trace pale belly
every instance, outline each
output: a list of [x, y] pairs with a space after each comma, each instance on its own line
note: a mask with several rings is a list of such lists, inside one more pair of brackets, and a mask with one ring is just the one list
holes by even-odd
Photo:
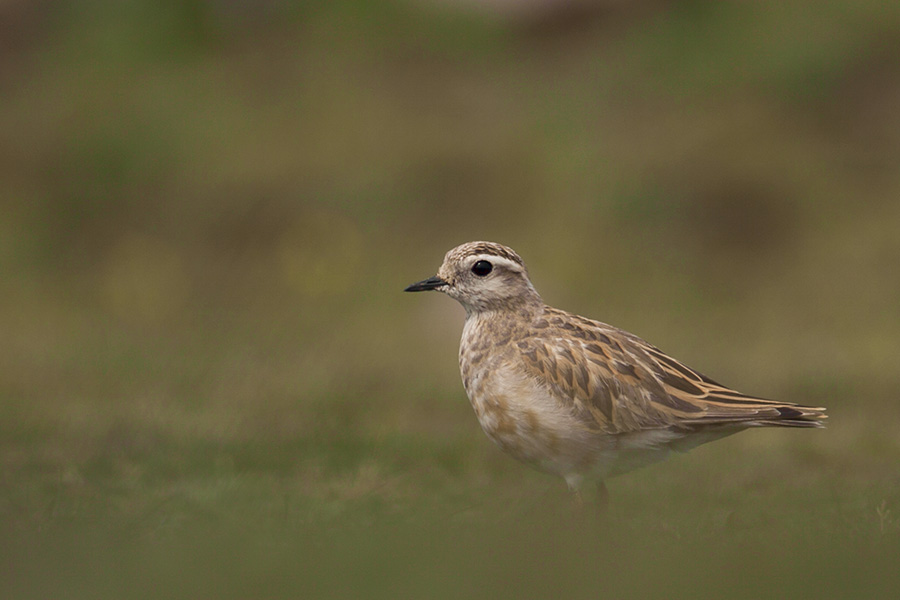
[[483, 370], [469, 380], [466, 390], [482, 429], [492, 441], [514, 457], [539, 469], [563, 477], [571, 488], [577, 489], [584, 479], [604, 479], [666, 458], [671, 452], [670, 444], [681, 438], [682, 434], [663, 429], [614, 434], [601, 432], [580, 420], [572, 409], [571, 401], [557, 399], [537, 381], [520, 374], [513, 369], [496, 368]]
[[474, 378], [467, 387], [467, 393], [482, 428], [489, 438], [511, 455], [544, 471], [562, 476], [573, 486], [586, 476], [605, 477], [606, 466], [615, 460], [613, 448], [615, 441], [609, 436], [593, 431], [575, 417], [571, 408], [550, 395], [548, 391], [535, 381], [511, 370], [494, 369]]

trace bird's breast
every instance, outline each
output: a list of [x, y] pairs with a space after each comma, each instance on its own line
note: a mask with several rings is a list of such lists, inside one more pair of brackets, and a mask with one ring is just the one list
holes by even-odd
[[542, 470], [563, 475], [567, 473], [584, 470], [596, 455], [598, 440], [596, 434], [590, 432], [566, 404], [553, 396], [547, 388], [535, 379], [527, 376], [515, 364], [514, 355], [501, 352], [487, 353], [474, 349], [469, 353], [461, 352], [461, 373], [467, 394], [480, 424], [487, 436], [504, 450], [518, 459], [536, 466]]

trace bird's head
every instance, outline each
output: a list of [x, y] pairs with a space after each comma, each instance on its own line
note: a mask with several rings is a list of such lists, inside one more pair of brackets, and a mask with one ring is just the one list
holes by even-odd
[[520, 256], [510, 248], [494, 242], [477, 241], [463, 244], [449, 251], [435, 276], [408, 286], [405, 290], [410, 292], [432, 290], [441, 291], [460, 302], [469, 314], [494, 310], [511, 309], [535, 303], [541, 304], [540, 297], [529, 280], [526, 267]]

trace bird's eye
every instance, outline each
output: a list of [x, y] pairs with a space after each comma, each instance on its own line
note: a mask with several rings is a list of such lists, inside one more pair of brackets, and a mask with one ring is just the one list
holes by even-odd
[[474, 274], [480, 277], [483, 277], [489, 274], [493, 270], [493, 265], [489, 261], [483, 260], [475, 262], [471, 269]]

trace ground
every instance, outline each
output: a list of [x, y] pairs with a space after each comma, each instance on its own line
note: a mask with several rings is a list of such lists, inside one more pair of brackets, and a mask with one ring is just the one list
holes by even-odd
[[[645, 3], [638, 9], [527, 23], [402, 3], [341, 1], [244, 13], [227, 2], [7, 3], [0, 27], [31, 33], [11, 38], [0, 57], [0, 274], [0, 595], [6, 598], [521, 597], [893, 597], [900, 588], [900, 370], [900, 279], [900, 203], [900, 51], [897, 2]], [[574, 504], [563, 483], [504, 457], [482, 434], [461, 387], [456, 356], [463, 311], [447, 297], [402, 294], [404, 286], [434, 274], [446, 249], [479, 238], [514, 246], [547, 303], [631, 330], [707, 375], [742, 392], [829, 408], [827, 430], [751, 430], [611, 481], [608, 515]]]

